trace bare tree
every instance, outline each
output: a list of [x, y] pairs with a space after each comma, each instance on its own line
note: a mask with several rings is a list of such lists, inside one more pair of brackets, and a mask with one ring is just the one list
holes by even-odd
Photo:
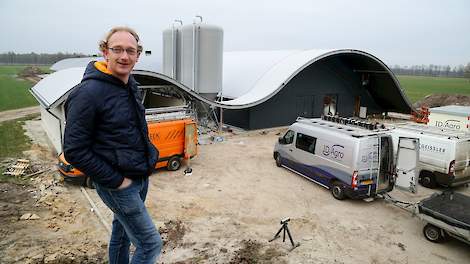
[[446, 65], [444, 69], [445, 69], [445, 76], [448, 77], [451, 70], [451, 67], [448, 65]]
[[29, 53], [19, 54], [12, 52], [6, 53], [0, 53], [0, 64], [52, 64], [63, 59], [68, 58], [86, 57], [91, 55], [86, 55], [79, 53], [60, 53], [62, 52], [51, 54], [47, 54], [43, 53], [39, 54], [33, 52]]

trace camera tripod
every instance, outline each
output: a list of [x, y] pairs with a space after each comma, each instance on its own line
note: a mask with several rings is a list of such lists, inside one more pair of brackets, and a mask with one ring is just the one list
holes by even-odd
[[286, 219], [281, 220], [280, 224], [282, 225], [278, 232], [275, 235], [269, 242], [271, 242], [280, 237], [281, 230], [282, 232], [283, 230], [283, 242], [285, 242], [286, 235], [286, 231], [292, 245], [291, 251], [297, 247], [300, 246], [300, 243], [294, 243], [290, 232], [288, 227], [288, 223], [290, 220], [290, 218], [286, 218]]

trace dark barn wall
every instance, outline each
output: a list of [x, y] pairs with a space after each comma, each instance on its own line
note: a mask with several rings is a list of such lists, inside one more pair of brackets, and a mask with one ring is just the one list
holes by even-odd
[[[250, 115], [249, 114], [249, 109], [242, 109], [238, 110], [224, 110], [223, 113], [223, 123], [245, 129], [250, 129], [249, 126]], [[219, 120], [220, 111], [216, 111]]]
[[337, 103], [337, 110], [340, 115], [347, 116], [352, 116], [354, 109], [354, 101], [356, 96], [361, 96], [361, 105], [368, 106], [371, 110], [378, 108], [372, 98], [365, 89], [360, 86], [360, 77], [349, 68], [342, 63], [333, 58], [322, 63], [318, 62], [308, 67], [298, 74], [282, 89], [277, 94], [267, 101], [263, 103], [253, 107], [248, 110], [248, 119], [245, 112], [226, 110], [224, 118], [226, 123], [241, 127], [247, 129], [256, 129], [289, 125], [294, 122], [298, 116], [311, 117], [319, 117], [323, 112], [323, 100], [326, 95], [334, 94], [338, 96]]
[[338, 57], [330, 57], [324, 60], [316, 62], [299, 73], [287, 83], [287, 85], [271, 98], [265, 102], [245, 110], [224, 110], [224, 122], [236, 126], [247, 129], [257, 129], [289, 125], [293, 123], [298, 116], [309, 117], [320, 117], [323, 112], [323, 101], [325, 96], [330, 95], [337, 95], [337, 113], [342, 116], [353, 116], [354, 112], [355, 97], [360, 96], [360, 106], [366, 106], [368, 113], [379, 113], [383, 110], [379, 103], [375, 101], [373, 95], [368, 91], [375, 86], [375, 82], [371, 81], [366, 88], [361, 85], [361, 74], [353, 71], [354, 69]]

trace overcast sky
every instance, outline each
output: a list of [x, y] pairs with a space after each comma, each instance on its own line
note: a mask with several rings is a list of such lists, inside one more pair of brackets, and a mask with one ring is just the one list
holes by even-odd
[[389, 65], [437, 64], [454, 66], [470, 62], [470, 0], [387, 0], [342, 0], [268, 0], [264, 1], [248, 0], [133, 0], [129, 1], [119, 0], [102, 1], [90, 0], [40, 0], [0, 0], [0, 53], [11, 51], [19, 53], [32, 52], [40, 53], [71, 52], [79, 52], [89, 54], [97, 53], [97, 43], [112, 26], [125, 25], [135, 28], [141, 36], [145, 49], [161, 54], [162, 31], [170, 26], [173, 20], [180, 19], [186, 24], [192, 23], [194, 15], [201, 15], [206, 23], [221, 26], [224, 30], [224, 51], [334, 48], [353, 48], [367, 51], [378, 57]]

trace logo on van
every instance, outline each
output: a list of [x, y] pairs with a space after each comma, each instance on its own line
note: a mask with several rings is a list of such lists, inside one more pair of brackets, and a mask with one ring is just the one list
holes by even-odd
[[446, 151], [446, 149], [438, 146], [426, 144], [421, 143], [420, 146], [420, 151], [429, 152], [441, 153], [445, 153]]
[[460, 129], [460, 121], [458, 120], [446, 120], [445, 122], [441, 121], [436, 121], [435, 124], [437, 127], [441, 127], [453, 129]]
[[331, 156], [337, 159], [343, 159], [344, 155], [343, 148], [344, 150], [344, 146], [336, 144], [331, 146], [326, 145], [325, 144], [322, 152], [324, 156]]

